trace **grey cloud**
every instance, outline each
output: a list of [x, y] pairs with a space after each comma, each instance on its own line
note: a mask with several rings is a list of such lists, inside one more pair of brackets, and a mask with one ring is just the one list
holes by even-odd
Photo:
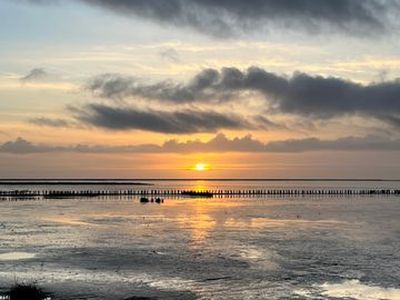
[[392, 0], [317, 0], [253, 0], [249, 1], [237, 0], [171, 0], [167, 1], [157, 0], [80, 0], [88, 4], [105, 8], [123, 15], [146, 18], [164, 24], [169, 24], [178, 27], [187, 27], [208, 35], [223, 37], [247, 34], [257, 32], [266, 32], [275, 28], [287, 28], [297, 31], [301, 28], [312, 33], [323, 31], [338, 31], [348, 34], [365, 36], [382, 32], [391, 26], [389, 19], [390, 13], [396, 14], [398, 10], [398, 0]]
[[[370, 35], [376, 35], [397, 27], [396, 17], [400, 10], [398, 0], [299, 0], [217, 0], [171, 0], [167, 1], [159, 0], [75, 0], [94, 6], [103, 8], [128, 17], [149, 19], [161, 24], [165, 24], [181, 28], [186, 27], [207, 35], [222, 38], [259, 33], [265, 34], [276, 29], [287, 29], [295, 31], [302, 30], [313, 34], [321, 32], [337, 32], [364, 37]], [[17, 1], [41, 4], [51, 4], [61, 2], [63, 0], [19, 0]]]
[[349, 115], [361, 115], [376, 118], [398, 128], [400, 117], [400, 80], [372, 83], [364, 85], [340, 78], [316, 76], [298, 72], [289, 77], [272, 73], [257, 67], [251, 67], [245, 71], [234, 68], [224, 68], [220, 70], [208, 69], [202, 71], [185, 83], [166, 81], [147, 84], [133, 78], [116, 75], [102, 75], [94, 78], [86, 87], [97, 95], [107, 98], [143, 97], [152, 100], [175, 103], [206, 102], [221, 102], [237, 99], [244, 92], [256, 92], [264, 96], [266, 103], [276, 111], [319, 119], [333, 118]]
[[204, 132], [214, 132], [223, 129], [247, 129], [254, 128], [254, 125], [233, 114], [224, 114], [212, 111], [192, 110], [189, 109], [176, 111], [171, 111], [142, 110], [129, 107], [113, 107], [101, 104], [90, 104], [83, 107], [71, 107], [69, 108], [75, 118], [79, 121], [86, 125], [104, 128], [112, 130], [127, 130], [136, 129], [164, 133], [182, 134]]
[[311, 151], [320, 151], [324, 150], [331, 151], [344, 151], [377, 150], [400, 150], [400, 140], [394, 140], [378, 136], [370, 135], [363, 137], [349, 137], [327, 140], [316, 138], [293, 139], [278, 141], [273, 141], [265, 143], [255, 139], [250, 135], [240, 138], [228, 139], [224, 134], [219, 134], [207, 142], [195, 141], [189, 141], [184, 143], [180, 143], [174, 140], [168, 141], [162, 147], [163, 151], [183, 153], [188, 152], [262, 152], [269, 153], [273, 152], [280, 153], [295, 153]]
[[20, 79], [23, 82], [27, 82], [40, 80], [44, 78], [48, 75], [46, 71], [42, 68], [34, 68], [25, 76]]
[[195, 141], [179, 142], [175, 140], [169, 140], [163, 144], [162, 149], [167, 152], [178, 153], [183, 153], [187, 152], [191, 153], [198, 152], [263, 152], [266, 146], [261, 142], [254, 139], [250, 135], [240, 138], [229, 139], [223, 134], [218, 134], [212, 139], [207, 142]]
[[265, 145], [265, 151], [270, 152], [295, 152], [318, 151], [322, 150], [343, 151], [356, 150], [354, 151], [367, 150], [400, 150], [400, 140], [393, 140], [377, 136], [369, 135], [365, 137], [347, 137], [334, 140], [322, 140], [317, 138], [295, 139], [283, 141], [271, 142]]
[[44, 117], [40, 117], [38, 118], [34, 118], [29, 120], [30, 123], [41, 126], [58, 127], [68, 127], [72, 125], [71, 122], [71, 121], [63, 119], [48, 118]]
[[400, 128], [400, 115], [398, 113], [395, 115], [377, 115], [377, 118], [391, 125], [396, 128]]
[[80, 144], [72, 146], [55, 146], [40, 144], [35, 144], [23, 138], [19, 137], [15, 140], [6, 142], [0, 146], [0, 153], [23, 154], [47, 153], [54, 152], [61, 152], [84, 153], [122, 153], [126, 152], [133, 153], [157, 153], [161, 152], [161, 147], [156, 145], [136, 145], [118, 146], [96, 145], [84, 145]]
[[123, 99], [129, 97], [133, 97], [137, 96], [149, 99], [163, 100], [173, 102], [195, 102], [201, 100], [212, 100], [221, 97], [222, 90], [217, 95], [217, 89], [219, 84], [220, 78], [219, 72], [213, 69], [206, 69], [201, 72], [191, 79], [187, 84], [174, 82], [170, 80], [163, 81], [152, 84], [147, 84], [135, 77], [127, 76], [123, 76], [116, 74], [102, 74], [91, 79], [85, 86], [86, 89], [91, 91], [96, 95], [104, 98]]
[[206, 142], [202, 142], [197, 140], [184, 142], [179, 142], [175, 140], [166, 141], [163, 145], [148, 144], [140, 145], [111, 146], [109, 145], [90, 145], [56, 146], [34, 144], [22, 138], [18, 138], [14, 141], [10, 141], [0, 145], [0, 153], [25, 154], [39, 153], [58, 152], [89, 153], [201, 153], [222, 153], [231, 152], [254, 153], [295, 153], [313, 151], [400, 151], [400, 140], [390, 139], [377, 136], [353, 137], [348, 137], [331, 140], [324, 140], [316, 138], [294, 139], [264, 143], [253, 138], [249, 135], [241, 138], [228, 139], [224, 134], [218, 134], [212, 139]]
[[103, 74], [96, 76], [90, 80], [84, 87], [96, 95], [104, 98], [121, 99], [129, 97], [140, 97], [152, 100], [162, 100], [171, 102], [182, 103], [205, 101], [225, 101], [237, 97], [238, 93], [249, 90], [264, 92], [269, 95], [279, 95], [285, 93], [288, 88], [288, 79], [255, 67], [251, 67], [245, 72], [235, 68], [223, 68], [219, 70], [209, 68], [201, 71], [185, 83], [168, 80], [152, 83], [146, 83], [133, 76], [125, 76], [117, 74]]
[[159, 53], [160, 57], [164, 59], [174, 63], [177, 63], [181, 61], [180, 58], [178, 51], [173, 48], [166, 48], [168, 49], [161, 50]]
[[327, 78], [319, 76], [314, 77], [306, 74], [298, 74], [290, 79], [288, 89], [282, 94], [278, 95], [278, 104], [281, 111], [322, 118], [333, 117], [340, 115], [353, 114], [359, 113], [376, 117], [380, 115], [387, 116], [400, 113], [400, 81], [396, 80], [388, 82], [374, 83], [367, 85], [363, 85], [337, 78]]
[[92, 145], [91, 145], [82, 145], [82, 144], [66, 149], [70, 152], [89, 153], [162, 153], [162, 149], [161, 146], [152, 144], [133, 145], [117, 146]]
[[52, 151], [53, 148], [51, 147], [34, 145], [34, 144], [22, 138], [18, 138], [14, 141], [10, 141], [6, 142], [0, 146], [0, 152], [7, 153], [23, 154], [30, 153], [34, 153], [47, 152]]

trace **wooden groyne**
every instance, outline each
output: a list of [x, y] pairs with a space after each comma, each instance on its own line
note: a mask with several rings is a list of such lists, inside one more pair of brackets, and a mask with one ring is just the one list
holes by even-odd
[[148, 189], [142, 190], [134, 189], [132, 190], [14, 190], [0, 191], [0, 197], [17, 197], [22, 198], [26, 197], [57, 198], [90, 197], [113, 196], [148, 196], [177, 197], [203, 197], [207, 198], [229, 196], [261, 196], [296, 195], [300, 196], [313, 195], [400, 195], [400, 189], [257, 189], [235, 190], [204, 190], [200, 191], [192, 190], [180, 190]]

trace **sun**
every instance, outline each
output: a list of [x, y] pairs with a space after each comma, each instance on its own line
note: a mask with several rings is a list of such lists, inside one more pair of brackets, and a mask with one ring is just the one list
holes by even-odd
[[193, 168], [193, 170], [198, 171], [200, 172], [209, 170], [209, 166], [207, 164], [203, 163], [197, 163]]

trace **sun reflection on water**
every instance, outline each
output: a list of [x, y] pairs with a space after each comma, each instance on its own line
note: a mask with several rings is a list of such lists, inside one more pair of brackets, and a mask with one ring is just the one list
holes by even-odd
[[[181, 210], [177, 217], [179, 227], [183, 230], [189, 230], [193, 245], [204, 242], [209, 238], [211, 233], [219, 228], [223, 228], [225, 223], [229, 217], [229, 208], [239, 207], [243, 205], [243, 203], [229, 199], [213, 198], [215, 199], [186, 199], [179, 201], [172, 201], [167, 203], [168, 206], [175, 206]], [[206, 189], [206, 187], [198, 184], [195, 189], [200, 191]]]
[[206, 181], [196, 181], [193, 190], [197, 192], [203, 192], [207, 190], [208, 189], [206, 183]]

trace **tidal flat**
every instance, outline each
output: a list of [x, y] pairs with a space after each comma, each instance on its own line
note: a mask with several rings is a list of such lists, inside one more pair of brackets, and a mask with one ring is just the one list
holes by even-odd
[[140, 204], [138, 197], [109, 197], [7, 201], [0, 201], [0, 293], [5, 293], [14, 282], [34, 283], [52, 294], [52, 299], [153, 299], [384, 299], [392, 300], [400, 299], [400, 198], [395, 196], [345, 196], [271, 197], [243, 197], [199, 199], [166, 198], [163, 204]]

